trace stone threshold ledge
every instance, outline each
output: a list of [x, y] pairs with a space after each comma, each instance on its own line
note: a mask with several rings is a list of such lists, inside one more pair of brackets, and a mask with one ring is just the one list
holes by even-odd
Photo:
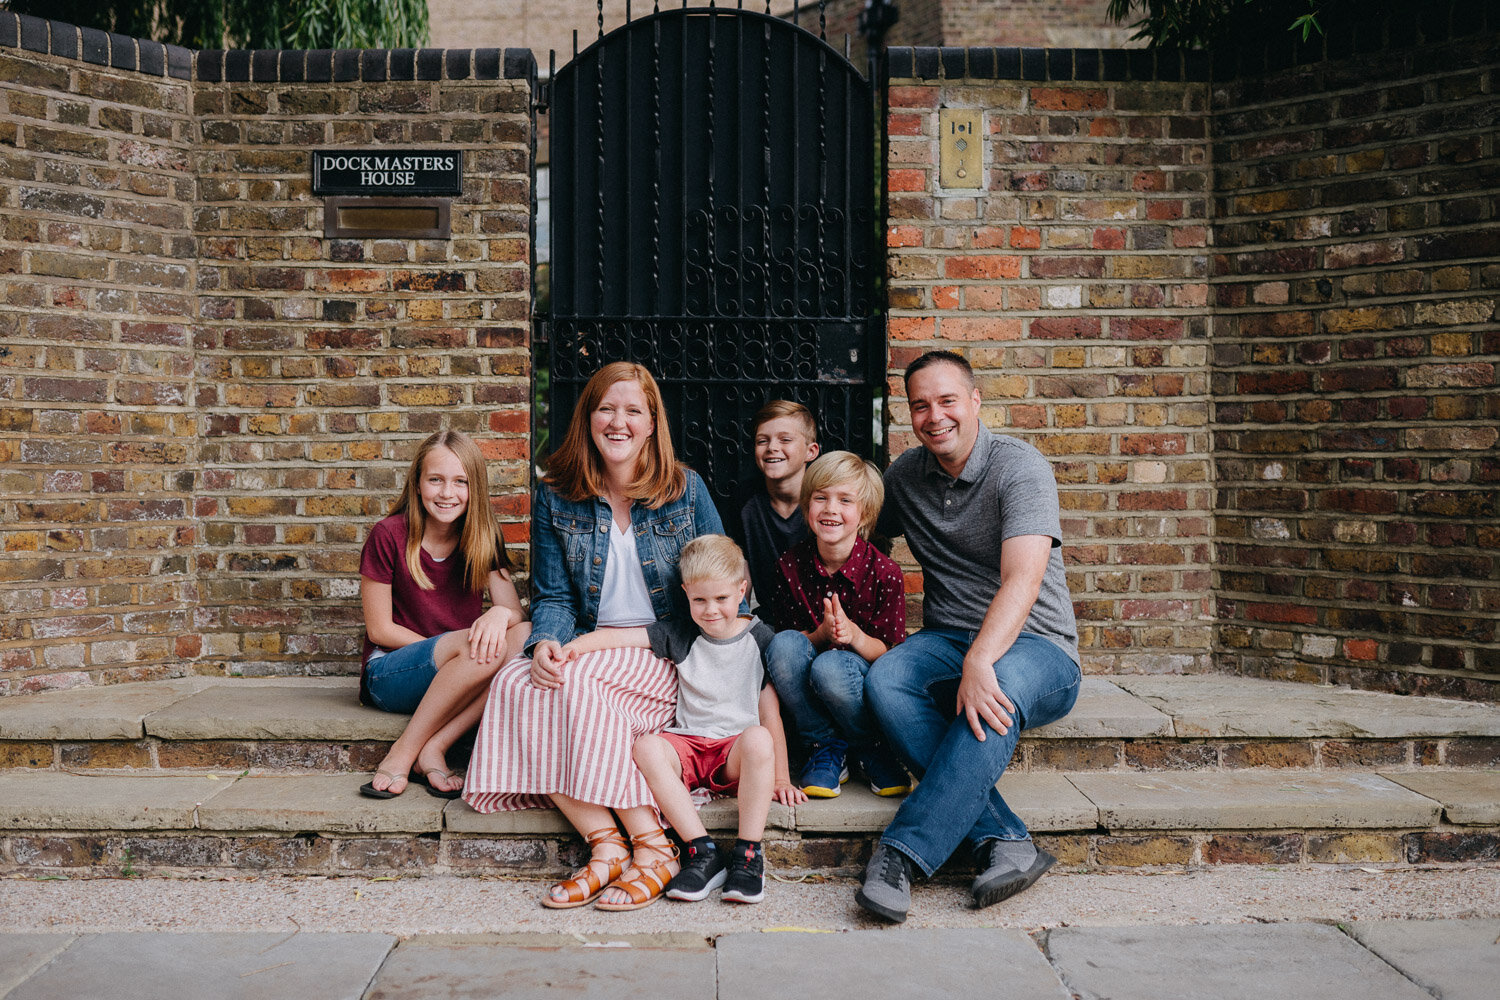
[[[1029, 826], [1037, 832], [1182, 830], [1423, 829], [1438, 825], [1500, 825], [1500, 771], [1477, 770], [1403, 774], [1297, 772], [1165, 773], [1098, 773], [1007, 775], [998, 786]], [[83, 776], [66, 773], [0, 772], [0, 830], [128, 830], [367, 834], [444, 834], [491, 836], [567, 836], [572, 833], [558, 812], [548, 809], [478, 814], [462, 801], [438, 799], [417, 785], [392, 800], [374, 800], [356, 793], [365, 775], [240, 776], [235, 774]], [[853, 781], [836, 800], [816, 800], [791, 808], [772, 804], [769, 828], [808, 836], [879, 832], [889, 822], [902, 800], [878, 798]], [[726, 798], [706, 805], [702, 816], [711, 830], [733, 831], [736, 803]]]
[[[1219, 675], [1163, 676], [1114, 675], [1085, 677], [1075, 709], [1058, 723], [1026, 732], [1026, 741], [1192, 739], [1307, 739], [1368, 740], [1500, 738], [1500, 705], [1383, 693]], [[187, 678], [75, 689], [0, 699], [0, 740], [135, 740], [150, 737], [167, 740], [395, 740], [407, 718], [358, 705], [355, 677]]]

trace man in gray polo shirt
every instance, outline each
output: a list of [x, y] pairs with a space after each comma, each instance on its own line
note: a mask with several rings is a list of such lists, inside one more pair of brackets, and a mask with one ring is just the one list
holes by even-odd
[[924, 877], [933, 874], [963, 842], [969, 844], [982, 870], [971, 889], [977, 907], [988, 906], [1028, 888], [1056, 859], [1032, 843], [1025, 825], [994, 788], [1012, 758], [1021, 730], [1048, 724], [1068, 714], [1080, 684], [1076, 626], [1062, 566], [1058, 493], [1050, 464], [1032, 445], [993, 434], [980, 422], [980, 397], [969, 364], [958, 354], [935, 350], [910, 364], [905, 379], [913, 429], [921, 445], [896, 458], [885, 475], [886, 499], [877, 530], [890, 537], [904, 535], [924, 573], [924, 628], [875, 661], [866, 679], [866, 696], [893, 748], [920, 779], [875, 848], [856, 899], [863, 908], [897, 923], [908, 914], [913, 865]]

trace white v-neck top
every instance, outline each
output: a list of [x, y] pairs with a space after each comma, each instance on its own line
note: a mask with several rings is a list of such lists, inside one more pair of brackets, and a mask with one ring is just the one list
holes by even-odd
[[597, 620], [600, 627], [632, 627], [648, 625], [657, 620], [643, 573], [633, 531], [622, 531], [611, 517], [609, 536], [609, 553], [607, 558]]

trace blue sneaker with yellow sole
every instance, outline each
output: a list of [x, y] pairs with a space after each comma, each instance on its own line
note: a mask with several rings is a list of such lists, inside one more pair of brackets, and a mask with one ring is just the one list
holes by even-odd
[[879, 797], [894, 797], [906, 795], [911, 791], [911, 780], [904, 766], [892, 751], [882, 744], [876, 744], [857, 751], [859, 763], [872, 791]]
[[832, 798], [840, 795], [841, 785], [850, 778], [846, 762], [847, 744], [839, 739], [813, 745], [799, 777], [799, 784], [808, 796], [816, 798]]

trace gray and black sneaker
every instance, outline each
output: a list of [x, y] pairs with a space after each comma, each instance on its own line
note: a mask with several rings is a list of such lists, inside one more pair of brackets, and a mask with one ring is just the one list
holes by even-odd
[[983, 908], [1009, 898], [1027, 889], [1056, 863], [1056, 858], [1045, 850], [1034, 849], [1030, 862], [1021, 862], [1005, 855], [1005, 841], [988, 841], [980, 849], [981, 864], [986, 864], [985, 870], [978, 875], [971, 886], [971, 894], [976, 908]]
[[728, 871], [722, 896], [723, 900], [745, 903], [758, 903], [764, 899], [764, 858], [763, 851], [759, 844], [750, 844], [742, 841], [737, 843], [728, 863]]
[[900, 923], [906, 919], [911, 899], [911, 862], [903, 853], [878, 842], [866, 869], [862, 888], [856, 893], [856, 902], [866, 910], [889, 921]]
[[704, 850], [689, 844], [681, 870], [667, 885], [665, 893], [670, 898], [688, 901], [702, 901], [715, 889], [724, 884], [727, 876], [727, 862], [722, 853], [711, 845]]

